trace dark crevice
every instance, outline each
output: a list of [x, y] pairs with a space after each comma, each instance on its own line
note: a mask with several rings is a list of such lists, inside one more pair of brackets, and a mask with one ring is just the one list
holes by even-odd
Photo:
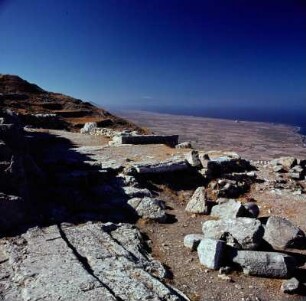
[[94, 278], [106, 289], [115, 297], [117, 301], [124, 301], [123, 299], [116, 295], [116, 293], [106, 284], [99, 279], [98, 276], [96, 276], [93, 270], [88, 262], [87, 258], [81, 255], [77, 250], [71, 243], [68, 239], [66, 234], [63, 230], [60, 224], [57, 224], [58, 229], [62, 239], [64, 240], [68, 247], [69, 248], [70, 248], [77, 259], [81, 264], [86, 271]]

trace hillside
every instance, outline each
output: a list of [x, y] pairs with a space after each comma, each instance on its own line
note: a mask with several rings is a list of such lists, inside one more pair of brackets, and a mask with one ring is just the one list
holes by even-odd
[[60, 129], [66, 129], [74, 131], [80, 129], [87, 122], [97, 122], [99, 126], [105, 127], [109, 127], [117, 129], [127, 128], [135, 130], [142, 131], [139, 127], [123, 119], [113, 115], [105, 110], [97, 107], [90, 103], [66, 95], [46, 91], [35, 84], [30, 83], [16, 75], [8, 75], [0, 74], [0, 109], [10, 109], [19, 114], [24, 123], [32, 125], [38, 125], [33, 115], [40, 114], [56, 114], [56, 120], [51, 123], [45, 122], [40, 123], [40, 127], [50, 127]]

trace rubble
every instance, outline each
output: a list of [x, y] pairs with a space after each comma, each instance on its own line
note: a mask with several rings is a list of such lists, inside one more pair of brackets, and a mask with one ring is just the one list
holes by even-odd
[[209, 201], [208, 201], [206, 196], [205, 187], [198, 187], [195, 191], [188, 203], [185, 209], [185, 211], [192, 213], [203, 214], [209, 214]]

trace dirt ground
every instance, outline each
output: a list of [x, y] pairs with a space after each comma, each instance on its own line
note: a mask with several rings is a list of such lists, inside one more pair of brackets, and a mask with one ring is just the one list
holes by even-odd
[[[165, 185], [154, 184], [159, 198], [165, 201], [168, 208], [168, 213], [176, 217], [171, 223], [161, 224], [139, 220], [137, 224], [141, 231], [146, 234], [151, 244], [153, 256], [169, 267], [170, 277], [169, 282], [182, 291], [193, 301], [219, 301], [227, 300], [231, 301], [242, 300], [256, 301], [301, 300], [306, 300], [304, 296], [282, 294], [279, 289], [283, 280], [246, 276], [238, 272], [230, 274], [231, 281], [220, 279], [217, 271], [211, 271], [200, 265], [196, 252], [191, 252], [183, 246], [183, 239], [186, 234], [195, 233], [201, 233], [201, 226], [204, 221], [210, 218], [209, 216], [193, 215], [188, 214], [184, 209], [194, 189], [174, 190]], [[306, 199], [305, 194], [295, 195], [291, 189], [274, 189], [273, 184], [275, 180], [275, 175], [267, 165], [257, 163], [257, 178], [265, 181], [253, 185], [250, 192], [240, 198], [243, 203], [250, 198], [254, 198], [261, 209], [261, 218], [272, 214], [289, 218], [306, 232]], [[125, 163], [127, 158], [133, 162], [140, 162], [149, 158], [158, 161], [176, 155], [181, 155], [188, 150], [176, 150], [163, 145], [117, 146], [107, 146], [109, 139], [101, 137], [85, 135], [60, 131], [50, 131], [50, 133], [70, 139], [75, 147], [81, 147], [88, 146], [95, 147], [92, 155], [111, 160], [121, 160]], [[265, 156], [271, 158], [275, 155], [274, 150], [267, 149]], [[300, 254], [306, 255], [306, 251], [291, 250]], [[259, 143], [264, 144], [264, 140]]]

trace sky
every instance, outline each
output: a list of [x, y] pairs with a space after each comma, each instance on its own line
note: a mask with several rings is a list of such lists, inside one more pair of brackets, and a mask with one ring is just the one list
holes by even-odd
[[302, 0], [185, 0], [60, 0], [0, 0], [0, 73], [15, 74], [50, 91], [59, 92], [104, 106], [132, 107], [136, 106], [195, 107], [290, 108], [306, 108], [306, 2]]

